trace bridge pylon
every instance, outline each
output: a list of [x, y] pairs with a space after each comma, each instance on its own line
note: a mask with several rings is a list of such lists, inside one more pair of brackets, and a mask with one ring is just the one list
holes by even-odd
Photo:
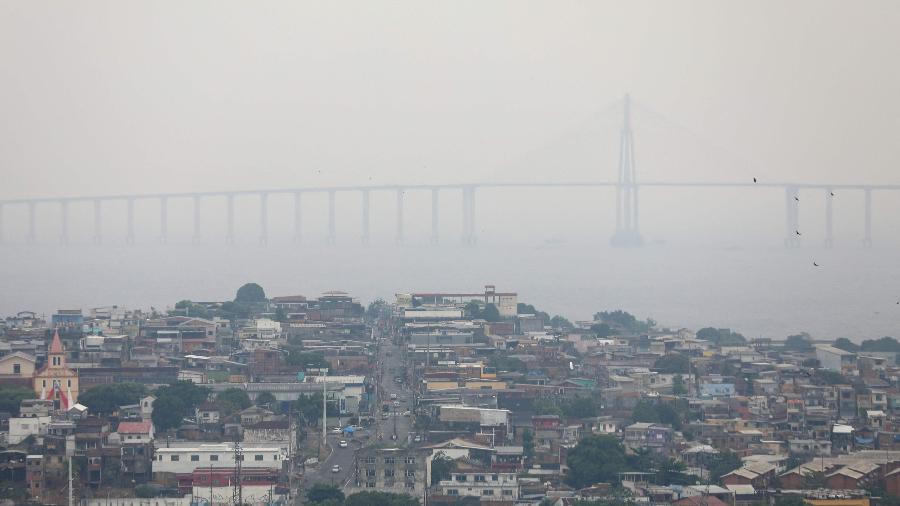
[[620, 136], [620, 155], [619, 160], [618, 183], [616, 187], [616, 229], [610, 241], [611, 246], [624, 247], [637, 247], [643, 245], [643, 239], [639, 231], [638, 216], [638, 188], [636, 184], [636, 176], [634, 156], [633, 131], [631, 125], [630, 102], [630, 96], [626, 93], [624, 100], [623, 124]]

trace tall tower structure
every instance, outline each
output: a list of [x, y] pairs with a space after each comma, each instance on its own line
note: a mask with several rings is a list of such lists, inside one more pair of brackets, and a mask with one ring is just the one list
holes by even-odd
[[53, 399], [55, 409], [66, 410], [74, 405], [77, 401], [79, 389], [77, 372], [67, 368], [65, 350], [61, 342], [58, 331], [56, 330], [48, 350], [46, 364], [34, 374], [34, 389], [41, 399]]
[[643, 245], [643, 239], [640, 234], [638, 223], [638, 188], [636, 184], [636, 177], [633, 134], [631, 123], [631, 111], [630, 96], [626, 94], [623, 101], [623, 122], [620, 134], [620, 149], [618, 179], [616, 190], [616, 230], [610, 241], [611, 245], [622, 247], [634, 247]]

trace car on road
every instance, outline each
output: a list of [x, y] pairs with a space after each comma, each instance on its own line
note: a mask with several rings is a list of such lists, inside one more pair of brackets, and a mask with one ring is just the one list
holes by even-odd
[[339, 427], [335, 427], [330, 430], [331, 435], [332, 434], [341, 434], [343, 433], [343, 429]]
[[396, 400], [398, 396], [397, 395], [396, 393], [391, 393], [390, 395], [390, 399], [392, 400]]
[[335, 473], [339, 473], [341, 470], [341, 466], [339, 465], [334, 465], [332, 468], [332, 472]]
[[388, 412], [384, 412], [382, 415], [382, 419], [384, 419], [385, 420], [390, 418], [390, 414]]
[[407, 410], [402, 413], [402, 416], [408, 417], [411, 416], [411, 411]]
[[346, 440], [340, 440], [338, 446], [341, 448], [347, 448], [348, 446], [348, 444]]
[[393, 404], [395, 407], [399, 407], [400, 406], [400, 402], [396, 400], [393, 403]]
[[403, 383], [403, 378], [399, 377], [395, 377], [394, 380], [396, 383], [401, 384]]
[[422, 438], [420, 437], [422, 436], [416, 435], [413, 440], [416, 444], [417, 443], [421, 442]]

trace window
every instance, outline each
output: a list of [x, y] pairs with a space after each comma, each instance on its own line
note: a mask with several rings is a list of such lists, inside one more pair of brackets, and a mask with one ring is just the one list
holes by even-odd
[[254, 460], [257, 461], [262, 461], [264, 458], [264, 456], [260, 454], [257, 454], [254, 456]]
[[384, 472], [384, 477], [386, 478], [390, 478], [394, 477], [395, 474], [393, 469], [385, 469]]
[[219, 456], [217, 455], [210, 455], [209, 459], [211, 460], [209, 461], [217, 461], [219, 460]]
[[415, 457], [406, 457], [405, 462], [405, 463], [410, 465], [415, 464]]
[[406, 482], [405, 485], [406, 488], [415, 488], [415, 482]]
[[415, 477], [415, 470], [409, 469], [407, 470], [406, 471], [406, 477]]
[[454, 479], [458, 482], [466, 482], [466, 475], [456, 475]]
[[179, 461], [179, 455], [171, 455], [170, 457], [170, 461], [175, 462]]
[[70, 378], [68, 381], [67, 379], [67, 385], [70, 389], [72, 385], [72, 382]]
[[512, 495], [513, 493], [513, 491], [511, 490], [503, 490], [502, 493], [503, 495], [508, 496]]
[[21, 365], [17, 363], [13, 364], [13, 374], [19, 375], [20, 373], [21, 375]]
[[191, 461], [194, 462], [199, 461], [199, 455], [191, 455], [190, 458]]
[[447, 495], [454, 496], [458, 496], [459, 494], [458, 490], [456, 489], [447, 489]]
[[493, 496], [494, 494], [494, 490], [490, 489], [486, 489], [488, 490], [483, 490], [482, 493], [483, 496]]
[[46, 380], [42, 380], [42, 387], [46, 388], [47, 384]]
[[367, 464], [375, 464], [376, 462], [376, 458], [374, 457], [368, 457], [363, 461]]
[[491, 476], [492, 481], [498, 481], [499, 477], [497, 474], [495, 474]]
[[366, 469], [366, 477], [375, 477], [376, 475], [376, 470], [374, 469]]
[[476, 482], [485, 482], [485, 476], [483, 475], [475, 475], [474, 480]]
[[392, 457], [386, 457], [384, 460], [384, 464], [388, 464], [392, 465], [395, 463], [395, 459]]
[[366, 482], [366, 487], [369, 488], [374, 488], [376, 487], [376, 483], [372, 481], [368, 482]]

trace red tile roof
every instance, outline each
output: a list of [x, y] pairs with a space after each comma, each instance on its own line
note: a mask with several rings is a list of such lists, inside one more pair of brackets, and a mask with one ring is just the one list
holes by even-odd
[[117, 432], [121, 434], [125, 433], [130, 434], [149, 434], [152, 428], [152, 422], [121, 422], [118, 427]]

